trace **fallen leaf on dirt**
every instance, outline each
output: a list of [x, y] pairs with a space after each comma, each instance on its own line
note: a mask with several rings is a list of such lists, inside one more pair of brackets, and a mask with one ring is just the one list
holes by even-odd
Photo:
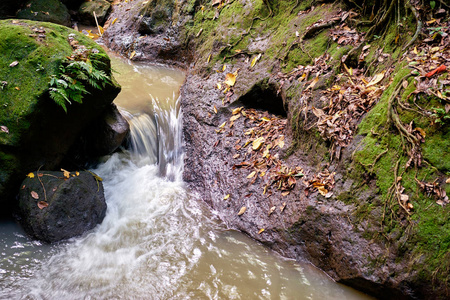
[[226, 200], [230, 198], [230, 194], [228, 194], [222, 199]]
[[69, 177], [70, 179], [70, 172], [66, 170], [61, 168], [61, 172], [62, 171], [64, 175], [63, 176], [68, 179]]
[[261, 58], [262, 54], [261, 53], [259, 54], [255, 57], [253, 59], [251, 63], [251, 67], [254, 67], [258, 60]]
[[27, 177], [32, 178], [36, 177], [35, 176], [33, 172], [30, 172], [27, 176]]
[[256, 171], [252, 171], [247, 177], [247, 179], [251, 179], [252, 178], [256, 175]]
[[9, 129], [5, 126], [1, 125], [3, 126], [0, 126], [0, 129], [1, 131], [6, 133], [9, 134]]
[[227, 73], [225, 79], [224, 83], [231, 87], [234, 86], [234, 85], [236, 81], [236, 75], [232, 73]]
[[39, 201], [37, 204], [38, 208], [42, 210], [43, 209], [49, 206], [49, 204], [47, 202], [43, 201]]
[[246, 209], [246, 207], [244, 206], [242, 207], [241, 208], [239, 212], [238, 211], [238, 216], [239, 216], [245, 213]]
[[39, 199], [39, 196], [37, 192], [33, 191], [31, 191], [31, 194], [32, 198], [37, 199], [35, 200]]
[[260, 234], [266, 230], [263, 228], [259, 230], [258, 234]]

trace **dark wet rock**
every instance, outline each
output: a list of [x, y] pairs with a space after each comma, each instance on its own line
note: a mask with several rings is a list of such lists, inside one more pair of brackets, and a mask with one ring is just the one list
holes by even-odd
[[3, 0], [1, 1], [0, 2], [0, 19], [13, 18], [16, 14], [19, 8], [20, 8], [28, 1], [26, 0]]
[[117, 150], [122, 145], [129, 134], [130, 130], [130, 126], [127, 120], [122, 115], [115, 104], [111, 104], [104, 112], [89, 125], [87, 127], [69, 152], [68, 157], [68, 164], [83, 165], [87, 162], [95, 160], [99, 157], [110, 154]]
[[54, 23], [66, 26], [71, 26], [71, 18], [67, 7], [58, 0], [32, 0], [27, 2], [23, 9], [20, 10], [17, 14], [17, 18], [48, 22]]
[[102, 182], [91, 173], [86, 171], [76, 172], [72, 172], [65, 177], [63, 172], [38, 171], [33, 173], [33, 178], [27, 177], [23, 182], [20, 190], [19, 199], [19, 205], [20, 223], [29, 235], [39, 240], [51, 243], [77, 236], [93, 228], [103, 220], [106, 212], [106, 204], [104, 195]]
[[[95, 1], [85, 2], [79, 7], [78, 16], [79, 20], [82, 24], [96, 26], [95, 17], [96, 16], [99, 25], [103, 25], [109, 13], [111, 8], [111, 4], [104, 0], [93, 0]], [[95, 16], [94, 15], [95, 12]]]
[[[180, 33], [185, 23], [190, 17], [179, 13], [185, 1], [180, 4], [175, 5], [177, 1], [169, 0], [163, 0], [151, 1], [137, 0], [114, 6], [108, 21], [105, 25], [106, 30], [102, 39], [105, 44], [112, 50], [121, 53], [125, 56], [130, 57], [134, 60], [157, 62], [167, 64], [171, 64], [185, 68], [192, 58], [192, 52], [187, 47]], [[111, 20], [116, 20], [113, 25]]]
[[81, 4], [85, 2], [85, 0], [61, 0], [62, 3], [68, 8], [72, 10], [74, 9], [78, 9], [81, 5]]

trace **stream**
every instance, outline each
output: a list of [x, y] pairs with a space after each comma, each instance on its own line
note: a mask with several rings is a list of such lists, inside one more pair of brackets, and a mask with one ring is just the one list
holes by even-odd
[[183, 162], [179, 89], [184, 79], [184, 72], [164, 66], [134, 63], [112, 55], [115, 76], [123, 89], [116, 102], [130, 122], [133, 136], [131, 148], [104, 158], [93, 171], [102, 177], [108, 209], [104, 221], [93, 230], [80, 237], [52, 245], [48, 245], [29, 239], [13, 221], [0, 221], [0, 299], [322, 299], [372, 299], [365, 295], [345, 286], [336, 283], [326, 275], [309, 264], [285, 259], [239, 232], [229, 230], [206, 205], [190, 197], [182, 180]]

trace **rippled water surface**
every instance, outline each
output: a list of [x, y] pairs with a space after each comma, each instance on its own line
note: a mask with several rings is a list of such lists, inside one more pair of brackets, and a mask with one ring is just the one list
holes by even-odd
[[106, 157], [94, 172], [98, 173], [103, 179], [108, 207], [107, 214], [102, 224], [83, 236], [52, 246], [29, 240], [13, 222], [0, 222], [0, 299], [369, 299], [365, 295], [333, 282], [326, 275], [307, 264], [301, 264], [283, 258], [238, 232], [228, 230], [203, 204], [190, 198], [181, 179], [183, 155], [181, 147], [181, 129], [178, 90], [184, 79], [184, 74], [178, 70], [160, 66], [144, 65], [131, 65], [128, 61], [115, 58], [113, 62], [117, 78], [123, 89], [117, 102], [129, 119], [134, 135], [133, 149]]

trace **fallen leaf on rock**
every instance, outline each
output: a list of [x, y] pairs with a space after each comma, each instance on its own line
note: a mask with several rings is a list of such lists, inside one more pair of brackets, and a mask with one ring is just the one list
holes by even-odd
[[261, 53], [259, 54], [255, 57], [253, 59], [251, 63], [251, 67], [254, 67], [258, 60], [261, 58], [262, 54]]
[[66, 179], [70, 178], [70, 172], [66, 170], [61, 168], [61, 172], [62, 171], [64, 175], [63, 175]]
[[111, 25], [114, 25], [117, 20], [117, 18], [116, 18], [112, 21]]
[[39, 201], [37, 204], [38, 208], [42, 210], [44, 208], [48, 207], [49, 205], [47, 202], [43, 201]]
[[230, 118], [230, 122], [233, 122], [239, 118], [240, 118], [241, 115], [239, 114], [237, 115], [235, 115]]
[[272, 206], [269, 210], [268, 215], [269, 216], [276, 210], [276, 206]]
[[36, 177], [35, 176], [33, 172], [30, 172], [27, 176], [27, 177], [32, 178]]
[[224, 128], [227, 122], [226, 121], [220, 125], [219, 128]]
[[213, 109], [215, 114], [219, 113], [218, 112], [218, 111], [215, 105], [214, 105]]
[[232, 110], [232, 114], [235, 115], [241, 112], [243, 108], [244, 107], [240, 107], [236, 108]]
[[227, 73], [225, 79], [224, 83], [231, 87], [234, 86], [234, 85], [236, 81], [236, 75], [232, 73]]
[[133, 57], [136, 55], [136, 51], [132, 51], [129, 58], [130, 60], [134, 58]]
[[241, 208], [239, 212], [238, 211], [238, 216], [239, 216], [245, 213], [246, 209], [246, 207], [244, 206], [242, 207]]
[[256, 171], [252, 171], [247, 177], [247, 179], [251, 179], [252, 178], [256, 175]]
[[288, 191], [284, 191], [286, 192], [282, 192], [282, 196], [286, 196], [289, 195], [290, 192]]
[[227, 194], [224, 198], [224, 200], [226, 200], [230, 198], [230, 194]]
[[256, 151], [257, 150], [259, 150], [263, 144], [265, 140], [264, 137], [260, 137], [256, 139], [255, 139], [252, 144], [252, 149]]
[[266, 230], [263, 228], [259, 230], [258, 234], [260, 234]]
[[31, 191], [31, 194], [32, 198], [37, 199], [35, 200], [39, 199], [39, 196], [37, 192], [33, 191]]
[[280, 206], [280, 212], [283, 212], [286, 206], [286, 202], [283, 202], [282, 206]]

